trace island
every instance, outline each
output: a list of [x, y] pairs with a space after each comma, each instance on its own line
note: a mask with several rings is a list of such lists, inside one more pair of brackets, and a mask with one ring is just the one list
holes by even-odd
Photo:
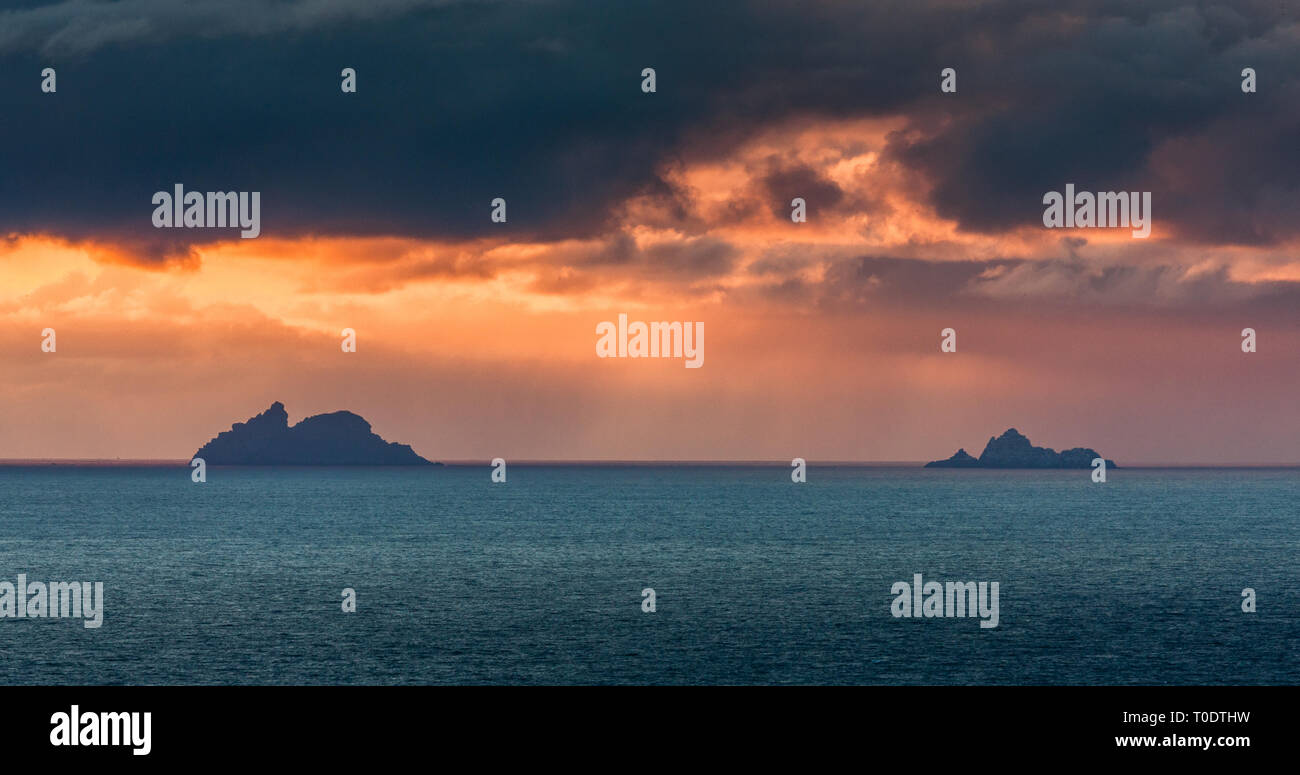
[[265, 411], [220, 433], [200, 448], [194, 455], [210, 465], [269, 466], [274, 465], [331, 466], [423, 466], [438, 465], [416, 454], [409, 445], [388, 442], [373, 432], [368, 421], [348, 410], [310, 416], [290, 428], [284, 404], [277, 400]]
[[[1077, 447], [1057, 453], [1053, 449], [1033, 446], [1028, 438], [1012, 427], [998, 437], [990, 438], [982, 454], [977, 458], [973, 457], [963, 449], [959, 449], [951, 458], [928, 462], [925, 468], [983, 468], [1018, 469], [1091, 468], [1093, 460], [1102, 456], [1092, 449]], [[1106, 469], [1118, 468], [1114, 462], [1106, 459]]]

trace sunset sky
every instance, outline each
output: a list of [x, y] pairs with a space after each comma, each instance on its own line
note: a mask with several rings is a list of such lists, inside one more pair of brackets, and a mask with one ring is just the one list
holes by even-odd
[[[348, 408], [429, 459], [926, 460], [971, 451], [1012, 425], [1042, 446], [1090, 446], [1119, 463], [1300, 464], [1300, 7], [1287, 3], [1009, 1], [655, 2], [312, 0], [279, 3], [123, 1], [8, 4], [0, 28], [0, 458], [186, 458], [212, 436], [282, 400], [291, 418]], [[178, 183], [193, 191], [261, 191], [261, 237], [243, 241], [234, 229], [154, 229], [151, 196]], [[1145, 241], [1122, 229], [1045, 229], [1042, 196], [1070, 183], [1085, 191], [1151, 191], [1154, 228]], [[640, 321], [703, 321], [705, 366], [687, 370], [680, 359], [597, 359], [595, 326], [623, 314]], [[958, 92], [940, 93], [942, 68], [956, 68]], [[940, 330], [956, 329], [958, 352], [940, 353]], [[508, 222], [490, 221], [492, 198], [508, 200]], [[1242, 328], [1258, 331], [1258, 353], [1241, 352]], [[357, 93], [340, 91], [342, 68], [356, 68]], [[808, 222], [791, 222], [792, 198], [807, 200]], [[357, 353], [341, 352], [341, 329], [357, 331]], [[1241, 70], [1257, 70], [1258, 92], [1243, 94]], [[641, 70], [656, 68], [657, 92], [643, 94]], [[57, 92], [40, 91], [44, 67], [56, 68]], [[57, 330], [57, 353], [41, 352], [44, 328]]]

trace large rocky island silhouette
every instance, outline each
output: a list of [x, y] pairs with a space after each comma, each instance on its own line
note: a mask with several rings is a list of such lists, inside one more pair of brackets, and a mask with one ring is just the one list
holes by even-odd
[[222, 432], [198, 450], [194, 457], [201, 458], [209, 465], [438, 465], [416, 454], [409, 445], [388, 442], [372, 432], [370, 424], [360, 416], [346, 410], [307, 417], [290, 428], [284, 404], [277, 400], [265, 411], [242, 423], [234, 423], [229, 431]]
[[[926, 464], [926, 468], [1014, 468], [1018, 469], [1073, 468], [1091, 468], [1093, 460], [1102, 456], [1090, 448], [1073, 448], [1057, 453], [1053, 449], [1033, 446], [1028, 438], [1011, 427], [999, 437], [990, 439], [979, 458], [973, 457], [961, 448], [951, 457], [945, 460], [932, 461]], [[1106, 459], [1107, 469], [1118, 468], [1113, 461]]]

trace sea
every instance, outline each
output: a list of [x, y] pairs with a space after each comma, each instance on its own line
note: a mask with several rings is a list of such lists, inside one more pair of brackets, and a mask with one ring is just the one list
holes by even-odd
[[[75, 618], [0, 618], [0, 685], [621, 684], [1115, 685], [1300, 684], [1300, 469], [1122, 468], [1093, 483], [1090, 471], [927, 470], [919, 466], [809, 465], [806, 483], [794, 483], [788, 464], [732, 465], [631, 464], [508, 465], [506, 482], [493, 482], [488, 464], [419, 468], [208, 468], [205, 483], [193, 482], [188, 465], [9, 465], [0, 467], [0, 580], [103, 582], [102, 626], [91, 629]], [[896, 617], [896, 582], [912, 583], [917, 573], [926, 581], [999, 583], [997, 627], [980, 627], [980, 617]], [[350, 589], [356, 610], [344, 611]]]

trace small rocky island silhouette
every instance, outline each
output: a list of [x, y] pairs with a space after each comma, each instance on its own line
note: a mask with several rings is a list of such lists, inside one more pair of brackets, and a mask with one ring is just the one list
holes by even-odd
[[388, 442], [372, 432], [370, 424], [360, 416], [346, 410], [308, 417], [290, 428], [284, 404], [277, 400], [265, 411], [242, 423], [236, 423], [203, 446], [194, 455], [211, 465], [437, 465], [415, 453], [409, 445]]
[[[1028, 469], [1053, 468], [1091, 468], [1093, 460], [1102, 456], [1090, 448], [1074, 448], [1057, 453], [1053, 449], [1033, 446], [1028, 438], [1011, 427], [999, 437], [990, 439], [979, 458], [973, 457], [961, 448], [951, 458], [926, 463], [926, 468], [1005, 468]], [[1107, 469], [1118, 468], [1112, 460], [1106, 460]]]

